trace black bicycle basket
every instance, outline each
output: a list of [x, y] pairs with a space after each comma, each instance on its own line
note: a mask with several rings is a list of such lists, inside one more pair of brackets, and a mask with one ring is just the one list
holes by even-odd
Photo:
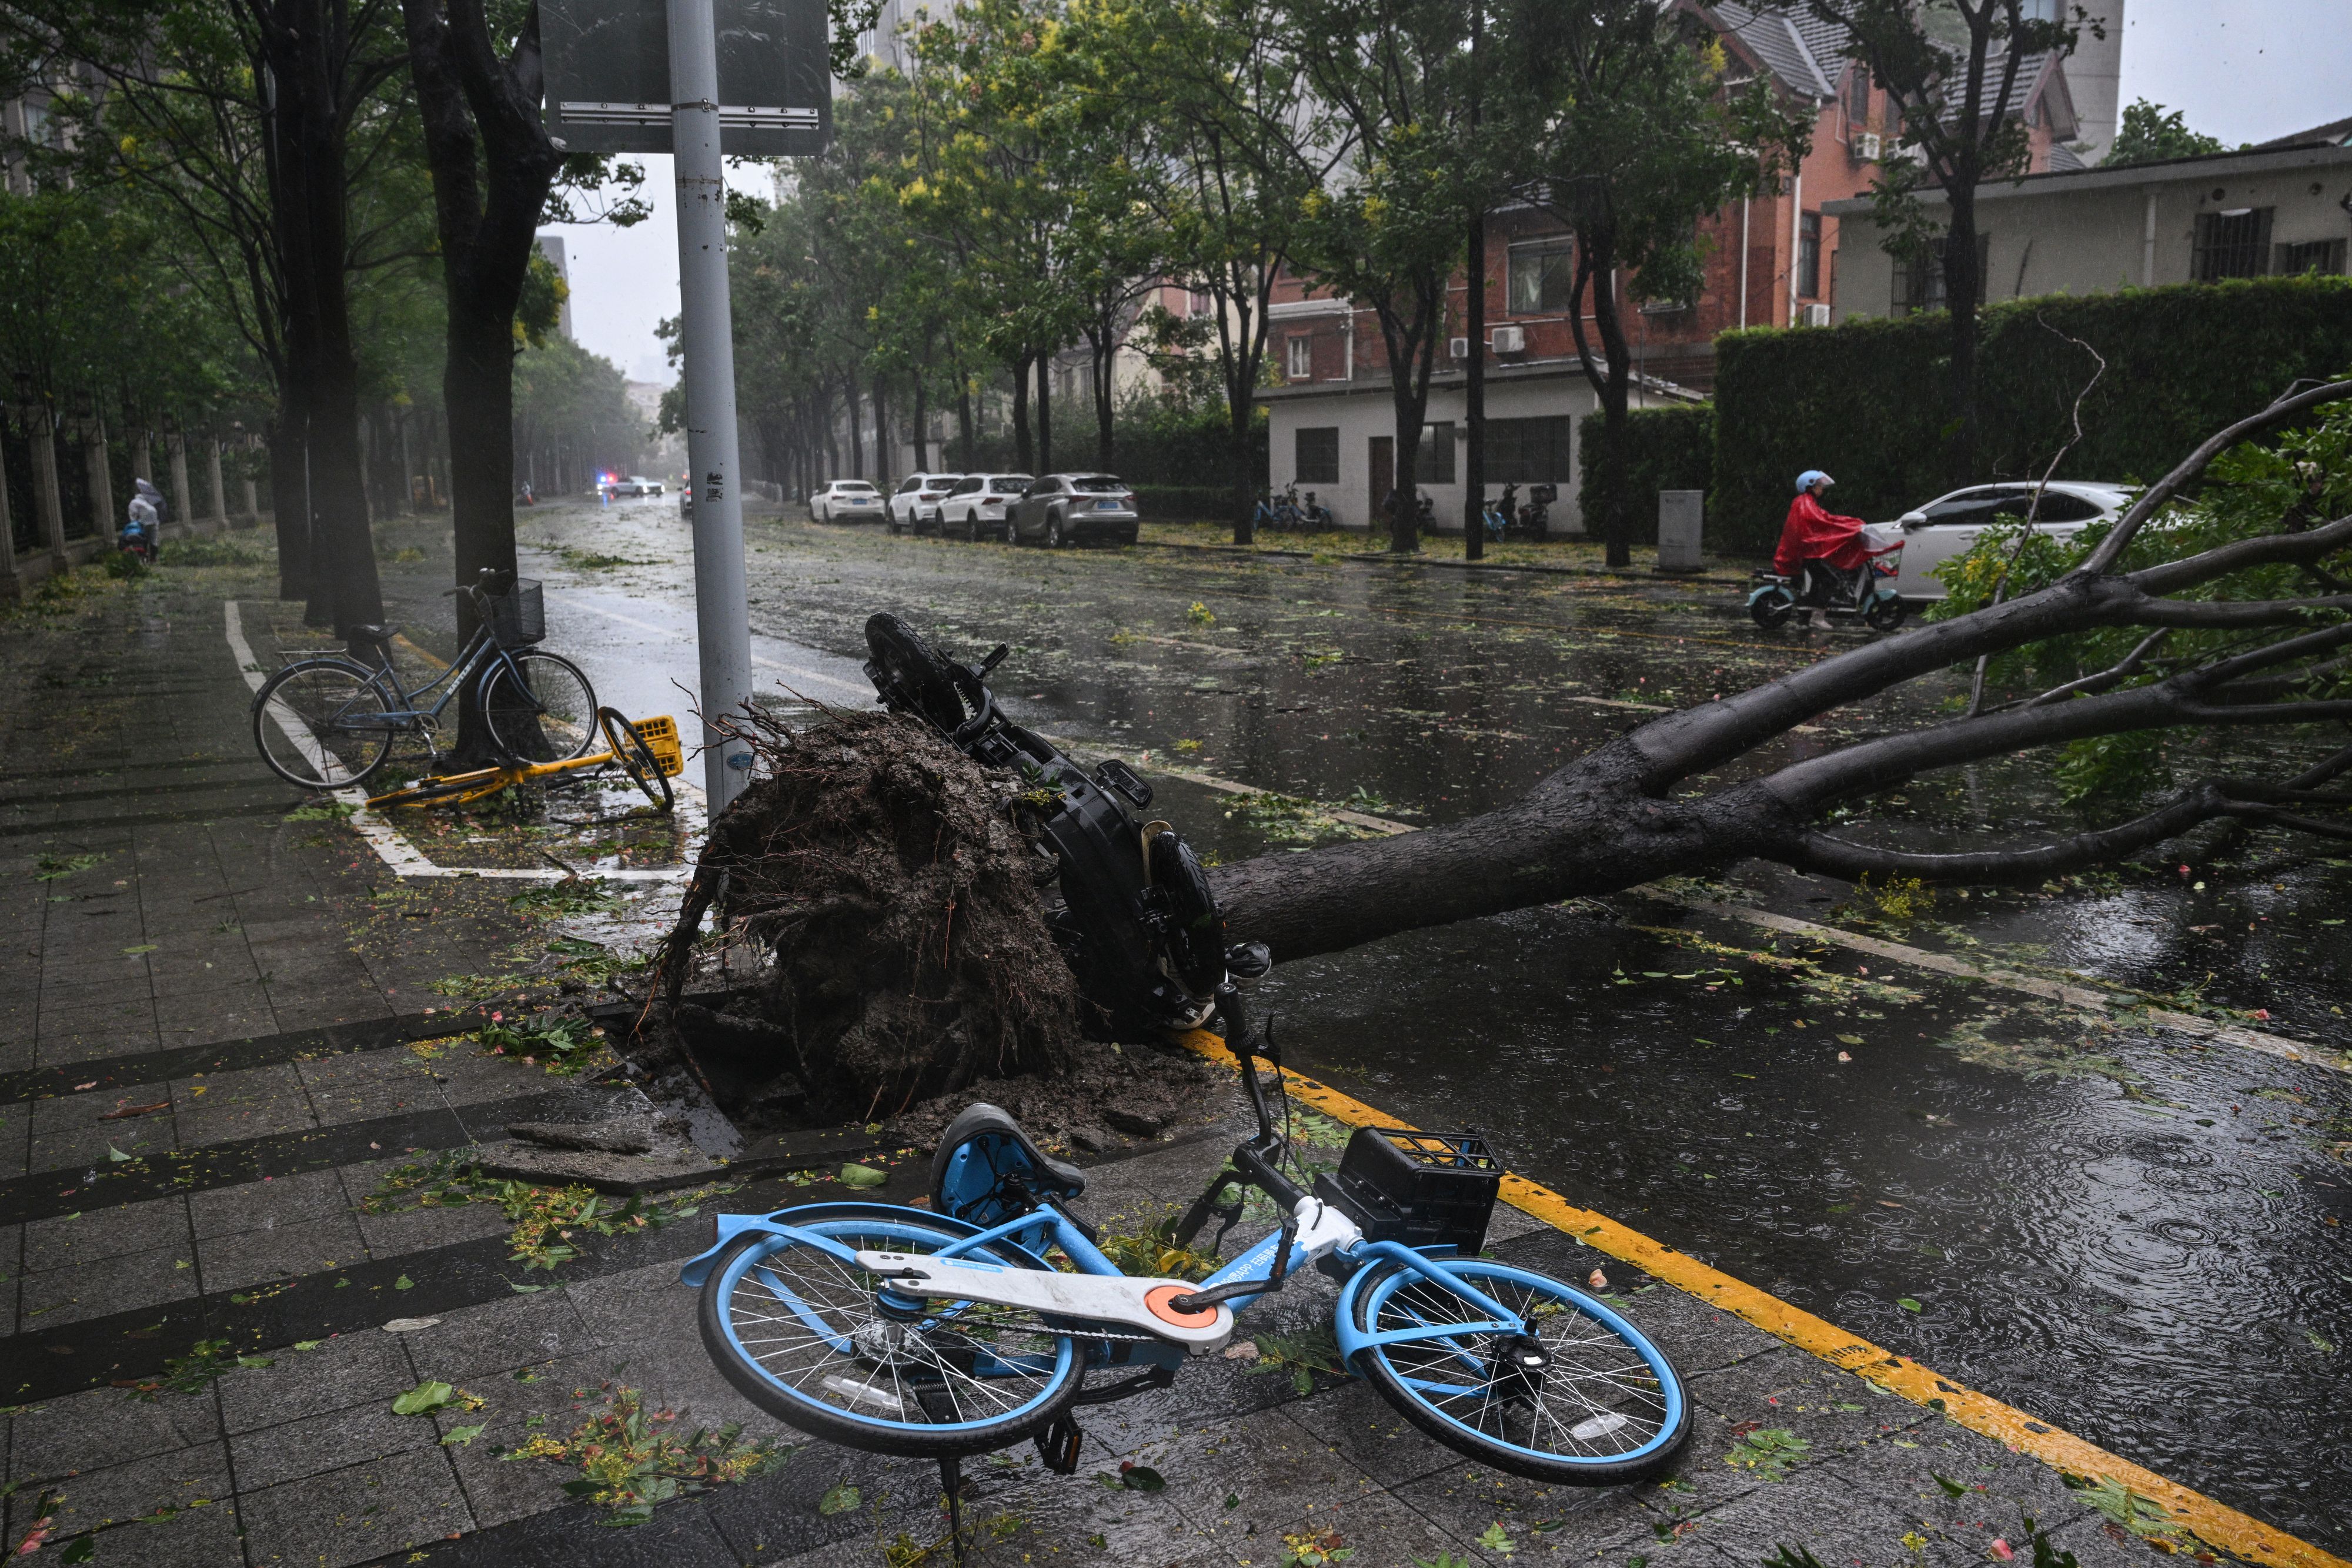
[[1450, 1246], [1468, 1254], [1481, 1249], [1505, 1166], [1483, 1136], [1475, 1132], [1440, 1133], [1365, 1127], [1353, 1132], [1338, 1171], [1317, 1176], [1313, 1193], [1349, 1217], [1370, 1239], [1394, 1241], [1412, 1247]]
[[539, 580], [517, 579], [510, 593], [489, 599], [489, 627], [499, 646], [509, 648], [525, 646], [542, 641], [546, 634], [541, 588]]

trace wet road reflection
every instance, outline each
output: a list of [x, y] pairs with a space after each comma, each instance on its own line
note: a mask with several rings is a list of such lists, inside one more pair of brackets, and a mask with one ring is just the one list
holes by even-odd
[[[1280, 967], [1262, 988], [1298, 1065], [1423, 1125], [1483, 1124], [1527, 1174], [1853, 1330], [2317, 1543], [2352, 1550], [2352, 1088], [2338, 1074], [1855, 954], [1634, 894], [1479, 921]], [[861, 703], [864, 618], [889, 608], [968, 655], [1012, 643], [999, 693], [1019, 718], [1063, 737], [1293, 797], [1253, 801], [1161, 775], [1159, 807], [1210, 856], [1227, 861], [1355, 832], [1313, 803], [1427, 824], [1503, 803], [1566, 758], [1664, 710], [1757, 682], [1853, 640], [1759, 635], [1720, 584], [1428, 570], [1139, 550], [1050, 553], [755, 519], [751, 569], [762, 686], [832, 702]], [[2033, 891], [1891, 901], [1767, 867], [1741, 868], [1713, 888], [1769, 908], [2031, 973], [2082, 976], [2135, 998], [2344, 1048], [2352, 862], [2258, 836], [2228, 871], [2118, 871]], [[548, 580], [551, 639], [628, 712], [686, 712], [694, 672], [688, 534], [669, 502], [543, 507], [524, 525], [530, 567]], [[2039, 759], [1915, 781], [1851, 831], [1951, 845], [2068, 821]], [[1871, 712], [1833, 713], [1738, 765], [1744, 772], [1937, 710], [1955, 688], [1927, 683]], [[436, 626], [447, 558], [425, 540], [425, 561], [387, 570], [412, 622]]]

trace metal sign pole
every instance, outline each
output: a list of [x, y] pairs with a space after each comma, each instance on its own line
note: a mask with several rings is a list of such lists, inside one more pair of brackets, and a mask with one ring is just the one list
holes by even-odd
[[725, 223], [725, 189], [720, 141], [719, 96], [714, 0], [668, 0], [668, 34], [688, 457], [694, 505], [693, 529], [704, 758], [709, 809], [715, 816], [747, 783], [751, 758], [748, 747], [722, 736], [716, 725], [751, 699], [751, 683]]

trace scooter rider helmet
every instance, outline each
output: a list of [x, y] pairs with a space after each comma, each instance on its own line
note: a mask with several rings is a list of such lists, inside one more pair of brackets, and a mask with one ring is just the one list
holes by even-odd
[[1824, 472], [1817, 469], [1809, 469], [1801, 474], [1796, 482], [1796, 487], [1799, 492], [1809, 492], [1818, 487], [1824, 489], [1834, 484], [1834, 480]]

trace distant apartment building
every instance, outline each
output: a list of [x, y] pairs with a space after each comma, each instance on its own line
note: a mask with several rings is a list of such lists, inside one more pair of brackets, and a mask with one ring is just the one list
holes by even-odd
[[[1812, 146], [1783, 190], [1715, 213], [1698, 225], [1707, 256], [1696, 298], [1627, 308], [1625, 318], [1639, 402], [1701, 396], [1714, 384], [1714, 338], [1744, 327], [1828, 325], [1840, 279], [1841, 226], [1901, 138], [1899, 118], [1886, 93], [1845, 53], [1846, 31], [1802, 14], [1727, 4], [1685, 7], [1717, 31], [1729, 58], [1732, 87], [1762, 78], [1789, 102], [1812, 109]], [[1572, 235], [1540, 206], [1518, 205], [1489, 216], [1486, 282], [1488, 494], [1507, 483], [1557, 486], [1552, 526], [1572, 531], [1581, 526], [1575, 502], [1580, 422], [1598, 402], [1581, 370], [1568, 305], [1573, 277]], [[1282, 383], [1268, 390], [1271, 486], [1312, 488], [1348, 527], [1379, 524], [1396, 474], [1396, 434], [1382, 334], [1371, 311], [1294, 277], [1281, 282], [1271, 312], [1272, 357]], [[1444, 528], [1458, 528], [1467, 497], [1460, 476], [1465, 367], [1474, 348], [1461, 333], [1466, 280], [1457, 276], [1449, 295], [1450, 325], [1435, 364], [1416, 476]], [[2063, 61], [2053, 56], [2026, 61], [2011, 104], [2027, 128], [2032, 169], [2080, 162], [2066, 148], [2080, 132]], [[1581, 324], [1597, 357], [1600, 340], [1588, 301]]]
[[558, 278], [564, 283], [567, 292], [559, 310], [558, 329], [565, 339], [575, 341], [572, 327], [572, 307], [569, 296], [569, 278], [564, 236], [541, 233], [535, 237], [537, 253], [546, 259]]

